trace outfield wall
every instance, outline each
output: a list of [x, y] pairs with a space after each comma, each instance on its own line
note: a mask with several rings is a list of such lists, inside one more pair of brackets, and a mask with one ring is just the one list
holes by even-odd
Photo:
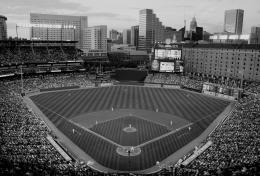
[[115, 79], [119, 81], [138, 81], [136, 82], [144, 81], [147, 75], [147, 71], [146, 70], [130, 69], [118, 69], [117, 71], [116, 69], [115, 75]]
[[40, 89], [40, 92], [54, 91], [59, 90], [75, 89], [77, 89], [81, 87], [79, 86], [68, 86], [66, 87], [62, 87], [52, 88]]

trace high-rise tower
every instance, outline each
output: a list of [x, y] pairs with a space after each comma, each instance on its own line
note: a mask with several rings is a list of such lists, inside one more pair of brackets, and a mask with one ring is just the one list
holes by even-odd
[[59, 41], [77, 41], [76, 47], [86, 52], [86, 32], [88, 25], [88, 20], [87, 16], [73, 16], [61, 15], [45, 14], [31, 13], [30, 16], [30, 22], [32, 26], [30, 35], [32, 40], [38, 40]]
[[240, 35], [242, 33], [243, 23], [244, 10], [240, 9], [233, 9], [231, 10], [227, 10], [225, 11], [224, 28], [224, 32], [230, 33], [232, 34], [236, 34]]
[[196, 32], [197, 22], [195, 17], [193, 17], [191, 22], [190, 25], [190, 31], [195, 32]]
[[163, 40], [164, 34], [163, 36], [164, 31], [164, 27], [160, 21], [158, 17], [156, 17], [156, 14], [154, 14], [152, 9], [144, 9], [139, 11], [139, 45], [138, 49], [141, 50], [147, 51], [149, 53], [151, 52], [151, 48], [153, 47], [155, 42], [162, 42]]
[[0, 40], [6, 40], [7, 38], [7, 28], [6, 21], [8, 19], [4, 16], [0, 15]]

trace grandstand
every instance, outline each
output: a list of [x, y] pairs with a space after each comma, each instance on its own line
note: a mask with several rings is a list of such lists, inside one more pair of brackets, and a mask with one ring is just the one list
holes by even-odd
[[[1, 41], [0, 49], [0, 125], [1, 129], [0, 168], [0, 175], [122, 175], [132, 173], [139, 175], [259, 175], [260, 141], [259, 137], [260, 113], [260, 84], [255, 81], [244, 80], [242, 84], [236, 79], [226, 79], [193, 73], [185, 73], [180, 74], [170, 73], [149, 72], [148, 76], [142, 75], [143, 82], [137, 79], [139, 84], [130, 83], [126, 86], [109, 76], [102, 73], [92, 74], [92, 71], [99, 67], [99, 63], [87, 63], [82, 60], [81, 51], [76, 49], [73, 42], [63, 42], [11, 41]], [[116, 153], [116, 147], [127, 145], [140, 146], [141, 154], [135, 156], [125, 153], [125, 158]], [[242, 94], [237, 96], [235, 101], [227, 99], [223, 96], [215, 96], [220, 94], [232, 96], [230, 89], [238, 90]], [[214, 85], [214, 95], [203, 93], [204, 85]], [[138, 132], [126, 134], [119, 129], [134, 126]], [[217, 113], [208, 117], [199, 123], [192, 126], [188, 122], [193, 122], [213, 112]], [[108, 73], [114, 68], [105, 62]], [[230, 111], [223, 111], [231, 101]], [[120, 80], [129, 80], [129, 74]], [[105, 80], [97, 83], [97, 79]], [[24, 91], [25, 97], [20, 96]], [[32, 101], [27, 101], [30, 96]], [[178, 154], [176, 150], [182, 150]], [[66, 136], [70, 140], [65, 140]], [[193, 138], [196, 142], [192, 143]], [[173, 122], [169, 121], [171, 117]]]
[[78, 60], [82, 54], [82, 51], [81, 51], [75, 47], [76, 42], [72, 41], [38, 41], [32, 40], [34, 41], [26, 40], [8, 40], [6, 41], [0, 41], [0, 65], [4, 65], [26, 63], [52, 62]]

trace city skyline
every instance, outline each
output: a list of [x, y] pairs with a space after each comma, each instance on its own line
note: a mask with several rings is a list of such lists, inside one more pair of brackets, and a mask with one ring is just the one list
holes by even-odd
[[0, 0], [1, 4], [0, 9], [1, 14], [7, 17], [8, 36], [16, 37], [15, 28], [16, 24], [28, 24], [30, 13], [58, 14], [61, 15], [88, 16], [89, 22], [89, 26], [104, 25], [108, 25], [108, 30], [115, 29], [121, 32], [124, 29], [138, 24], [139, 16], [139, 10], [147, 8], [152, 9], [157, 15], [165, 26], [169, 26], [178, 29], [184, 26], [184, 19], [186, 19], [186, 25], [189, 30], [189, 24], [193, 16], [195, 15], [198, 25], [204, 27], [204, 30], [212, 33], [217, 32], [223, 32], [224, 18], [225, 10], [232, 9], [243, 9], [245, 13], [244, 16], [243, 33], [249, 33], [252, 26], [260, 26], [259, 18], [260, 14], [259, 0], [250, 0], [246, 1], [240, 0], [168, 0], [161, 1], [149, 0], [135, 0], [129, 1], [121, 0], [99, 1], [89, 0], [85, 1], [81, 0], [47, 0], [43, 1], [35, 0], [15, 0], [3, 2], [3, 0]]

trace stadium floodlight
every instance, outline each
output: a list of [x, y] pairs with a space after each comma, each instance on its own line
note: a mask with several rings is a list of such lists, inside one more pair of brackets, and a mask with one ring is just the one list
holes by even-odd
[[21, 77], [21, 95], [24, 96], [23, 83], [23, 73], [22, 69], [23, 65], [22, 64], [20, 65], [20, 69], [21, 73], [20, 71]]

